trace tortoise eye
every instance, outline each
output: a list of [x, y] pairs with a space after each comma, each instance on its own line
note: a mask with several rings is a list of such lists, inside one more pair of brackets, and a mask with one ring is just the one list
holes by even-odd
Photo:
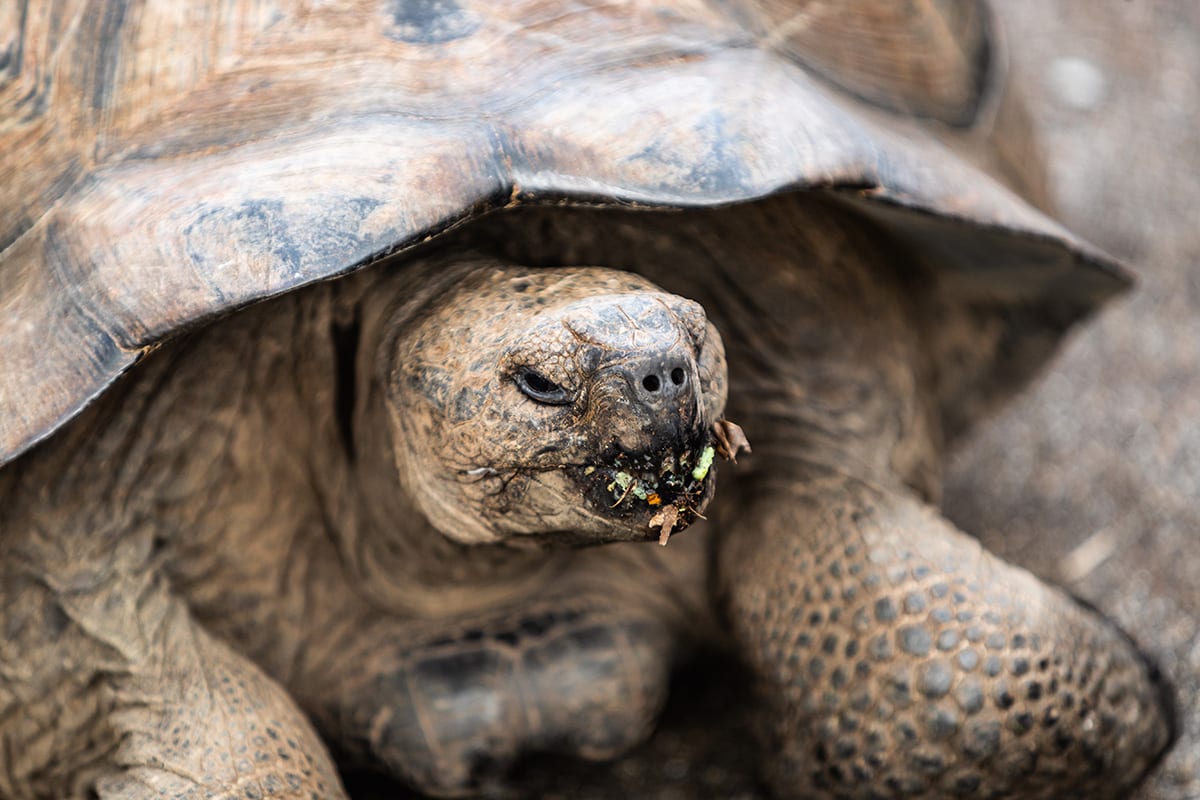
[[571, 402], [572, 398], [565, 388], [551, 381], [532, 369], [523, 368], [514, 375], [514, 379], [519, 389], [527, 396], [540, 403], [552, 405], [565, 405]]

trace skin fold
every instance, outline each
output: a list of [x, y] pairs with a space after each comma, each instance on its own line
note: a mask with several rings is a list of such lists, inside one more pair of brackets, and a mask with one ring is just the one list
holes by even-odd
[[[1115, 797], [1139, 779], [1169, 740], [1169, 717], [1153, 675], [1126, 637], [1063, 594], [987, 554], [936, 513], [944, 445], [941, 416], [961, 365], [941, 357], [961, 332], [981, 361], [997, 346], [984, 324], [922, 299], [922, 281], [893, 244], [843, 211], [809, 199], [780, 198], [754, 206], [640, 222], [613, 217], [600, 244], [573, 230], [576, 254], [549, 235], [541, 244], [574, 269], [538, 269], [537, 235], [521, 255], [421, 256], [259, 305], [165, 346], [56, 436], [0, 474], [0, 752], [0, 795], [15, 797], [344, 797], [318, 730], [342, 758], [374, 764], [427, 792], [452, 796], [477, 791], [523, 751], [556, 750], [591, 758], [610, 758], [646, 736], [662, 703], [671, 665], [701, 638], [731, 646], [755, 673], [770, 776], [781, 797]], [[723, 414], [742, 424], [755, 449], [742, 465], [687, 479]], [[653, 522], [665, 504], [679, 509], [681, 531], [661, 549]], [[619, 473], [663, 492], [657, 504], [623, 489]], [[646, 276], [582, 265], [634, 268]]]

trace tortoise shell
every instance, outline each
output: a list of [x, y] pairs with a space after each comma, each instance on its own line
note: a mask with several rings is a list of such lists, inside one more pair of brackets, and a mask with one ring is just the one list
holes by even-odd
[[[143, 355], [177, 332], [252, 302], [357, 269], [497, 207], [560, 203], [682, 208], [743, 202], [786, 190], [830, 192], [884, 225], [948, 280], [943, 291], [994, 297], [1039, 310], [1056, 334], [1127, 283], [1116, 264], [1066, 232], [1013, 190], [1032, 188], [1017, 100], [1004, 87], [1003, 49], [985, 6], [973, 0], [623, 0], [508, 0], [244, 0], [240, 2], [149, 0], [65, 0], [55, 3], [9, 3], [0, 8], [0, 362], [0, 463], [11, 459], [72, 417]], [[994, 383], [1013, 382], [1013, 366], [997, 358]], [[1029, 313], [1011, 322], [1019, 335]]]

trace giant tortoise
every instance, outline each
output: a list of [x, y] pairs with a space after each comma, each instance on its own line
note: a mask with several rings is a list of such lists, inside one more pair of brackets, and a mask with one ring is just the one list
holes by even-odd
[[662, 702], [672, 665], [700, 640], [727, 646], [752, 673], [767, 775], [781, 797], [1118, 797], [1152, 765], [1171, 737], [1170, 705], [1158, 678], [1130, 640], [1091, 609], [987, 553], [936, 512], [945, 448], [1038, 369], [1063, 332], [1127, 283], [1121, 269], [1039, 211], [1038, 167], [1017, 94], [1004, 86], [1004, 44], [982, 3], [968, 0], [814, 0], [205, 2], [65, 0], [0, 7], [0, 461], [0, 795], [16, 798], [344, 798], [334, 761], [372, 764], [431, 794], [466, 795], [498, 779], [518, 754], [538, 749], [607, 759], [645, 737]]

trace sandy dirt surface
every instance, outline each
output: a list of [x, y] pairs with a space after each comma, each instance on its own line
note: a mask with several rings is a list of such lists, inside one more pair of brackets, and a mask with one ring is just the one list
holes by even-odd
[[[1060, 0], [999, 0], [994, 4], [1008, 33], [1014, 79], [1025, 89], [1050, 167], [1050, 189], [1063, 220], [1077, 232], [1126, 260], [1139, 277], [1138, 287], [1070, 339], [1041, 381], [979, 430], [950, 463], [946, 512], [993, 550], [1086, 598], [1124, 626], [1160, 664], [1179, 690], [1182, 738], [1162, 767], [1137, 796], [1138, 800], [1200, 799], [1200, 427], [1200, 4], [1193, 0]], [[545, 757], [522, 766], [512, 796], [593, 799], [763, 798], [746, 718], [744, 678], [734, 666], [711, 658], [681, 675], [663, 726], [651, 741], [618, 763], [594, 766]], [[356, 798], [399, 796], [358, 776], [350, 782]]]
[[1016, 81], [1026, 88], [1050, 166], [1050, 186], [1067, 226], [1130, 263], [1139, 286], [1075, 335], [1040, 383], [980, 429], [951, 465], [946, 502], [948, 514], [995, 551], [1088, 599], [1130, 631], [1177, 686], [1183, 736], [1161, 769], [1138, 795], [1139, 800], [1200, 799], [1200, 391], [1200, 5], [1192, 0], [1075, 0], [1055, 3], [1005, 0], [996, 4], [1009, 31]]

